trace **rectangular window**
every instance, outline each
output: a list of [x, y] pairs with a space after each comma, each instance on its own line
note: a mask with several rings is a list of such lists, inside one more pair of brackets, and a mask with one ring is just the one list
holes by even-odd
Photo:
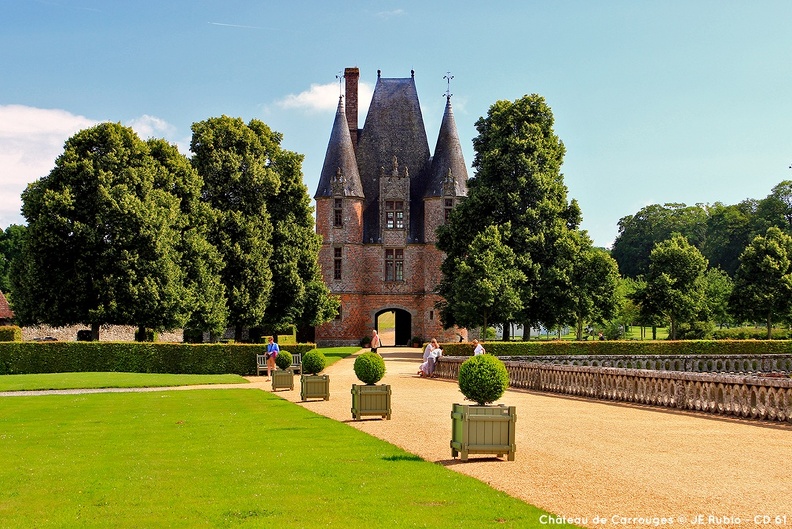
[[334, 199], [334, 227], [343, 227], [343, 216], [342, 199]]
[[342, 248], [336, 247], [334, 250], [334, 280], [342, 280]]
[[451, 210], [453, 207], [453, 199], [445, 199], [445, 200], [444, 218], [446, 222], [450, 216]]
[[342, 318], [342, 307], [343, 306], [339, 305], [337, 314], [335, 318], [335, 320], [341, 320]]
[[404, 201], [385, 201], [385, 207], [386, 229], [404, 229]]
[[404, 253], [403, 249], [385, 249], [385, 277], [386, 281], [404, 281]]

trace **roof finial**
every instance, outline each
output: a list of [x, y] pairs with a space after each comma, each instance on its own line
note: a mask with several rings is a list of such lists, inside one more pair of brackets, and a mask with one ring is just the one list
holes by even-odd
[[451, 74], [450, 70], [443, 78], [447, 80], [447, 90], [445, 94], [446, 98], [449, 99], [454, 94], [451, 94], [450, 89], [450, 84], [451, 80], [455, 77]]
[[343, 83], [345, 78], [344, 73], [343, 71], [339, 71], [337, 75], [336, 74], [336, 79], [338, 79], [339, 85], [339, 93], [340, 99], [343, 98]]

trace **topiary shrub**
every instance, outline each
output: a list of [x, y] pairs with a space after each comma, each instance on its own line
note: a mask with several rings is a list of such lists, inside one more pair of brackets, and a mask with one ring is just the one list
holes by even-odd
[[384, 360], [378, 354], [370, 352], [366, 352], [357, 357], [354, 363], [353, 369], [358, 379], [368, 385], [373, 385], [380, 381], [384, 375], [386, 370]]
[[326, 359], [324, 354], [320, 351], [316, 350], [312, 350], [305, 354], [302, 359], [302, 368], [303, 372], [313, 375], [317, 375], [326, 367]]
[[486, 405], [499, 399], [508, 387], [509, 379], [508, 371], [502, 361], [492, 355], [486, 354], [472, 357], [462, 363], [459, 369], [459, 389], [468, 400], [474, 401], [480, 405]]
[[292, 364], [292, 354], [285, 350], [281, 349], [277, 355], [275, 359], [275, 363], [277, 367], [283, 370], [286, 370], [290, 368]]
[[18, 342], [22, 341], [22, 332], [20, 327], [16, 326], [0, 326], [0, 341], [5, 342]]

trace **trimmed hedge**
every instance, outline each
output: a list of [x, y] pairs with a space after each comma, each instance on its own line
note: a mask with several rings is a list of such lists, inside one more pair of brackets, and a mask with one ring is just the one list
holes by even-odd
[[381, 380], [384, 376], [386, 371], [386, 367], [383, 358], [374, 352], [365, 352], [356, 358], [353, 365], [353, 369], [358, 379], [365, 384], [370, 385], [375, 384]]
[[16, 326], [0, 326], [0, 342], [20, 342], [22, 339], [22, 332], [20, 327]]
[[463, 362], [459, 368], [458, 382], [460, 390], [467, 399], [474, 401], [481, 406], [497, 401], [501, 397], [509, 385], [509, 374], [503, 362], [494, 356], [487, 354], [470, 357]]
[[[485, 342], [487, 353], [499, 356], [587, 355], [716, 355], [740, 354], [749, 355], [782, 354], [792, 354], [792, 340], [695, 340], [673, 341], [647, 341], [624, 340], [620, 341], [539, 341], [517, 342]], [[473, 347], [471, 343], [452, 342], [441, 345], [446, 356], [473, 356]]]
[[[256, 374], [256, 355], [266, 353], [266, 344], [189, 344], [133, 342], [1, 342], [0, 347], [0, 374], [17, 374], [79, 372], [129, 372], [185, 374], [225, 374], [252, 375]], [[315, 348], [315, 344], [281, 345], [281, 350], [304, 353]]]

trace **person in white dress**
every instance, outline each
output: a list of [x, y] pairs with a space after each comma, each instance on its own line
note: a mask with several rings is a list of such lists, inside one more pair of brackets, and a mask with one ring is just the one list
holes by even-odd
[[424, 377], [432, 377], [434, 373], [435, 367], [436, 359], [442, 356], [442, 350], [439, 346], [437, 340], [433, 338], [427, 345], [424, 351], [423, 358], [423, 362], [420, 367], [418, 374]]
[[474, 347], [474, 356], [478, 356], [486, 353], [485, 349], [484, 348], [479, 342], [476, 338], [472, 342], [472, 343]]

